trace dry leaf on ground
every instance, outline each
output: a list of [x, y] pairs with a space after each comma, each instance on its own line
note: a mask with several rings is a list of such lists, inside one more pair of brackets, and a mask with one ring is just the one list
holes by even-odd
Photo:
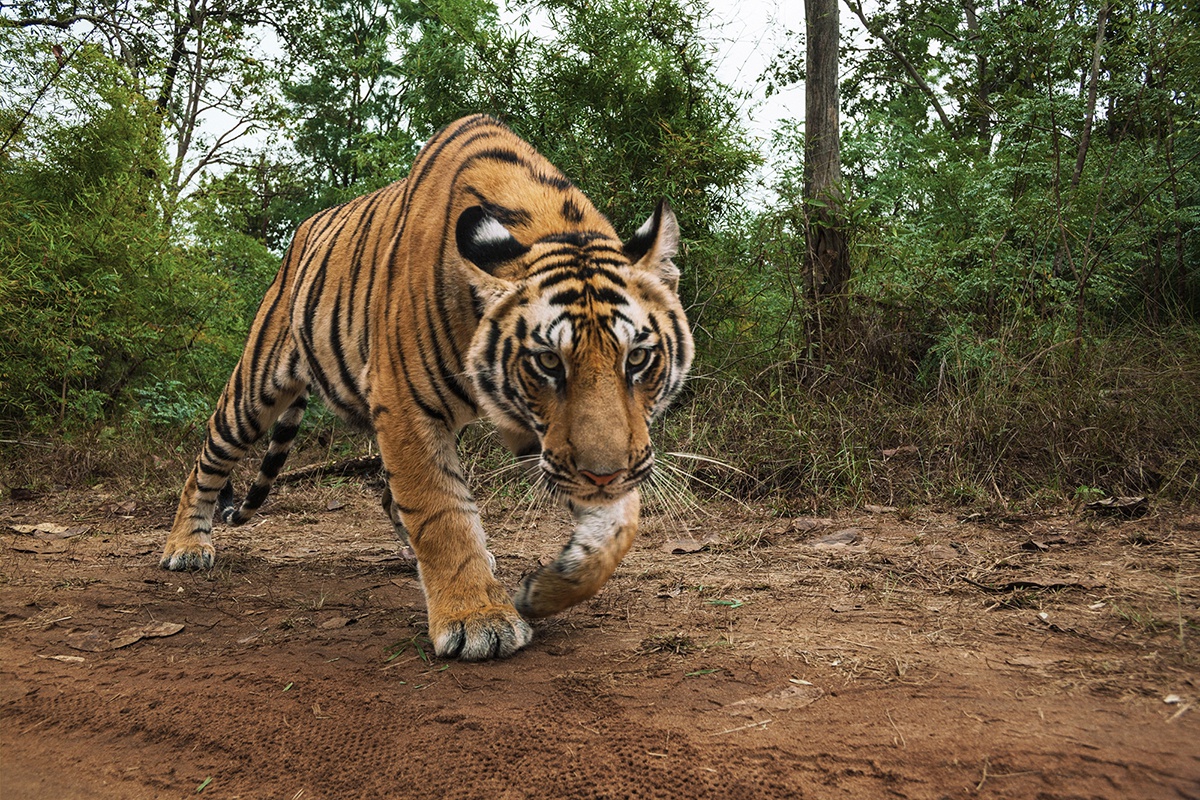
[[50, 540], [71, 538], [86, 533], [92, 528], [88, 525], [66, 526], [48, 522], [43, 522], [35, 525], [22, 525], [14, 524], [8, 526], [13, 532], [24, 535], [32, 535], [40, 539]]
[[809, 683], [790, 685], [782, 689], [762, 695], [751, 697], [729, 704], [725, 709], [727, 713], [735, 715], [757, 717], [763, 712], [792, 710], [810, 705], [824, 695], [824, 689]]
[[661, 548], [665, 552], [676, 555], [683, 554], [688, 554], [703, 551], [711, 545], [719, 542], [719, 537], [713, 534], [700, 539], [690, 538], [683, 538], [670, 540], [664, 543]]
[[144, 638], [150, 638], [170, 636], [184, 629], [184, 625], [179, 623], [165, 622], [152, 622], [144, 625], [131, 628], [121, 631], [110, 641], [110, 649], [118, 649], [135, 643]]

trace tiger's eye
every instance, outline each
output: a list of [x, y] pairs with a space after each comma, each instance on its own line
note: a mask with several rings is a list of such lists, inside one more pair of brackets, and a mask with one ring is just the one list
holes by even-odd
[[560, 357], [555, 353], [548, 351], [541, 351], [536, 356], [537, 362], [542, 368], [548, 371], [557, 371], [561, 366], [562, 362]]
[[647, 362], [649, 355], [649, 351], [644, 348], [639, 348], [630, 352], [627, 358], [627, 364], [632, 367], [639, 367], [643, 365]]

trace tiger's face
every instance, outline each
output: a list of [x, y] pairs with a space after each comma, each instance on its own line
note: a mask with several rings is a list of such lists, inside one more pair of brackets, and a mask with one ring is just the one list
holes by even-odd
[[676, 292], [678, 272], [671, 260], [678, 242], [678, 226], [670, 209], [665, 203], [625, 245], [611, 237], [577, 233], [556, 235], [523, 247], [493, 219], [484, 217], [459, 223], [459, 252], [486, 271], [489, 262], [481, 251], [484, 247], [507, 256], [477, 291], [488, 299], [468, 356], [469, 369], [478, 400], [490, 418], [514, 440], [523, 432], [533, 432], [540, 447], [539, 467], [547, 483], [579, 505], [605, 505], [621, 498], [650, 476], [654, 459], [648, 424], [665, 409], [681, 387], [692, 358], [693, 346], [685, 315]]

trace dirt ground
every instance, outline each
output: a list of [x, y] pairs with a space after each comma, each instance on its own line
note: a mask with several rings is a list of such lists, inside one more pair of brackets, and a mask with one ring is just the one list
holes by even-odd
[[[1155, 508], [1138, 520], [1117, 520], [1077, 510], [1040, 514], [958, 516], [933, 510], [856, 509], [825, 518], [771, 516], [765, 508], [706, 504], [685, 513], [647, 514], [636, 546], [599, 597], [535, 627], [535, 642], [508, 661], [475, 664], [441, 661], [429, 651], [418, 575], [398, 553], [375, 491], [351, 480], [283, 487], [261, 516], [244, 528], [216, 528], [219, 567], [208, 573], [171, 574], [156, 567], [172, 509], [165, 501], [95, 490], [8, 498], [0, 507], [0, 794], [6, 800], [120, 798], [611, 798], [1200, 798], [1200, 680], [1200, 516]], [[484, 506], [499, 575], [510, 586], [567, 537], [563, 515], [493, 496]]]

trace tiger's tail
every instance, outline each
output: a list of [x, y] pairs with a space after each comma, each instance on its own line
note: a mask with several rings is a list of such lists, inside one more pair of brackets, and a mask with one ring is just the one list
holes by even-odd
[[308, 392], [304, 391], [294, 400], [280, 416], [273, 427], [267, 452], [263, 459], [257, 476], [240, 505], [235, 503], [231, 490], [223, 490], [218, 499], [218, 515], [227, 524], [237, 526], [249, 521], [266, 500], [274, 483], [284, 464], [289, 453], [307, 406]]

